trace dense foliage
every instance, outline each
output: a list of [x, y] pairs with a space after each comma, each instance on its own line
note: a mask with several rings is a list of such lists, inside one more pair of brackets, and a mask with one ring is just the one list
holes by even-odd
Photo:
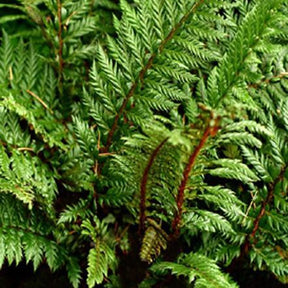
[[240, 287], [231, 277], [235, 272], [246, 267], [272, 273], [283, 283], [288, 282], [288, 197], [288, 144], [288, 57], [288, 3], [283, 0], [177, 0], [114, 1], [68, 0], [1, 1], [0, 98], [0, 267], [5, 263], [32, 263], [35, 270], [41, 265], [48, 265], [52, 271], [65, 267], [72, 287], [193, 287]]

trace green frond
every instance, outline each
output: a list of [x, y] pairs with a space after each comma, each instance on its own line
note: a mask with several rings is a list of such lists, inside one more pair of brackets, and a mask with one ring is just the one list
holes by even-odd
[[284, 259], [284, 262], [283, 259], [280, 254], [271, 247], [269, 247], [269, 246], [264, 249], [254, 249], [251, 253], [251, 262], [255, 263], [257, 267], [268, 266], [271, 270], [272, 272], [278, 276], [288, 275], [287, 267], [287, 263]]
[[[27, 45], [20, 41], [17, 42], [13, 40], [4, 32], [3, 34], [4, 40], [1, 46], [2, 51], [1, 55], [3, 55], [5, 59], [0, 67], [0, 74], [3, 78], [2, 80], [3, 86], [1, 86], [1, 103], [2, 107], [6, 107], [9, 111], [17, 114], [21, 119], [25, 119], [28, 123], [29, 128], [41, 137], [44, 142], [48, 143], [51, 147], [56, 146], [61, 147], [63, 150], [65, 146], [62, 142], [64, 127], [58, 123], [53, 113], [53, 109], [55, 104], [55, 77], [52, 73], [50, 68], [41, 61], [32, 42]], [[44, 115], [48, 118], [45, 120], [41, 119]], [[8, 66], [5, 61], [10, 61]], [[44, 73], [38, 74], [44, 69]], [[18, 48], [15, 44], [19, 44]], [[26, 54], [26, 48], [28, 49]]]
[[96, 65], [94, 61], [92, 68], [91, 74], [92, 85], [95, 90], [96, 93], [99, 98], [103, 103], [106, 109], [111, 112], [113, 113], [115, 112], [115, 108], [111, 100], [109, 93], [108, 87], [105, 85], [104, 84], [97, 71]]
[[[79, 18], [77, 22], [75, 21], [76, 22], [73, 21], [69, 22], [69, 26], [66, 36], [65, 34], [64, 42], [71, 42], [75, 41], [75, 39], [79, 38], [89, 33], [94, 31], [96, 27], [95, 25], [95, 21], [93, 21], [93, 19], [84, 17], [86, 18]], [[70, 18], [73, 19], [73, 17]]]
[[139, 33], [142, 37], [142, 41], [144, 46], [150, 53], [153, 51], [156, 44], [155, 37], [154, 24], [152, 20], [152, 12], [153, 14], [152, 3], [149, 1], [140, 1], [140, 3], [136, 3], [139, 5], [138, 13], [139, 17], [138, 23], [139, 21]]
[[264, 159], [259, 159], [259, 154], [258, 156], [255, 152], [251, 151], [244, 146], [241, 147], [241, 148], [243, 156], [244, 156], [251, 165], [253, 165], [253, 167], [257, 172], [257, 173], [261, 179], [262, 180], [266, 182], [270, 182], [272, 179], [270, 175], [269, 176], [269, 172], [265, 166], [267, 165], [264, 161]]
[[124, 15], [124, 17], [121, 22], [121, 33], [124, 40], [125, 38], [125, 45], [127, 50], [131, 52], [130, 56], [132, 56], [137, 64], [141, 67], [143, 66], [143, 54], [144, 56], [142, 45], [140, 38], [134, 31], [132, 27], [133, 24], [128, 23], [129, 20], [127, 20]]
[[81, 234], [85, 235], [90, 236], [93, 242], [94, 247], [90, 249], [88, 256], [88, 265], [87, 270], [88, 274], [87, 279], [87, 284], [89, 288], [95, 287], [95, 284], [99, 284], [103, 282], [104, 278], [108, 276], [108, 270], [110, 269], [114, 270], [116, 259], [114, 251], [114, 245], [109, 240], [107, 232], [108, 227], [104, 220], [102, 223], [98, 218], [94, 218], [95, 225], [89, 221], [91, 220], [84, 220], [82, 224], [83, 229]]
[[[91, 185], [91, 180], [94, 179], [93, 174], [92, 167], [94, 163], [91, 159], [86, 157], [80, 149], [79, 145], [74, 145], [77, 147], [71, 147], [68, 153], [64, 153], [57, 158], [57, 162], [60, 166], [59, 171], [61, 173], [63, 181], [63, 185], [72, 191], [80, 192], [83, 189], [90, 191], [94, 188]], [[79, 186], [76, 187], [75, 184], [77, 182]]]
[[99, 249], [99, 244], [95, 242], [95, 248], [90, 250], [88, 257], [88, 264], [87, 273], [88, 271], [87, 283], [88, 287], [93, 287], [96, 285], [94, 284], [99, 284], [103, 282], [105, 276], [107, 276], [108, 266], [107, 268], [107, 263], [105, 260], [104, 256]]
[[276, 231], [280, 234], [286, 234], [287, 232], [288, 227], [285, 220], [286, 219], [286, 215], [282, 215], [276, 210], [272, 210], [267, 213], [268, 215], [267, 220], [268, 224], [272, 231]]
[[34, 237], [30, 234], [26, 234], [23, 238], [24, 254], [26, 259], [26, 263], [32, 262], [33, 264], [34, 271], [36, 271], [42, 261], [43, 257], [44, 257], [43, 244], [40, 238]]
[[106, 80], [110, 83], [115, 90], [116, 93], [119, 93], [119, 95], [125, 95], [125, 93], [120, 80], [118, 76], [120, 76], [121, 77], [117, 68], [116, 64], [113, 65], [112, 61], [108, 58], [105, 52], [101, 46], [99, 46], [98, 49], [98, 53], [97, 53], [99, 64], [105, 75]]
[[[35, 131], [35, 133], [40, 135], [41, 138], [42, 136], [43, 141], [47, 143], [50, 147], [58, 146], [62, 149], [66, 150], [65, 146], [59, 138], [60, 135], [61, 138], [61, 132], [63, 131], [63, 127], [58, 125], [54, 128], [58, 129], [53, 131], [57, 133], [55, 133], [55, 136], [50, 134], [51, 133], [47, 133], [47, 126], [42, 124], [35, 119], [34, 112], [30, 111], [24, 106], [15, 101], [14, 97], [10, 94], [10, 95], [5, 98], [5, 99], [1, 101], [2, 106], [9, 110], [9, 111], [13, 112], [27, 120], [27, 122], [31, 125], [31, 129]], [[59, 135], [57, 139], [57, 134]]]
[[226, 159], [222, 158], [224, 159], [215, 160], [211, 163], [219, 167], [209, 170], [209, 174], [216, 176], [225, 178], [230, 179], [236, 179], [245, 183], [253, 182], [259, 180], [259, 179], [251, 169], [246, 165], [238, 160], [234, 159]]
[[[49, 170], [48, 166], [42, 163], [36, 158], [31, 157], [25, 153], [15, 150], [8, 152], [1, 145], [0, 152], [0, 160], [1, 164], [0, 175], [0, 188], [1, 192], [12, 193], [17, 198], [27, 204], [31, 209], [35, 202], [43, 203], [41, 202], [46, 201], [47, 208], [51, 208], [52, 202], [54, 200], [57, 189], [55, 181], [52, 176], [52, 172]], [[8, 153], [12, 154], [9, 158]]]
[[36, 269], [44, 263], [52, 272], [65, 267], [72, 287], [112, 287], [137, 286], [145, 288], [164, 285], [171, 278], [175, 286], [224, 288], [237, 286], [222, 270], [246, 269], [267, 271], [287, 283], [288, 236], [287, 214], [288, 164], [288, 129], [287, 74], [288, 4], [282, 0], [261, 1], [235, 0], [178, 0], [115, 1], [111, 0], [23, 0], [18, 4], [1, 4], [0, 81], [0, 266], [30, 264]]
[[[211, 103], [214, 103], [216, 107], [221, 99], [229, 94], [230, 90], [236, 83], [240, 81], [238, 74], [242, 72], [246, 58], [257, 44], [261, 38], [265, 36], [265, 24], [270, 22], [273, 17], [271, 11], [281, 3], [277, 0], [264, 3], [260, 2], [255, 5], [252, 10], [248, 12], [240, 28], [234, 38], [229, 49], [221, 62], [220, 66], [215, 70], [215, 74], [208, 80], [209, 86], [209, 94]], [[228, 71], [234, 71], [233, 75]]]
[[[282, 197], [284, 196], [280, 195], [276, 195], [278, 194], [274, 195], [274, 204], [276, 208], [280, 211], [284, 211], [282, 212], [286, 213], [288, 212], [287, 208], [287, 204], [288, 204], [286, 199]], [[285, 188], [285, 186], [283, 185], [284, 187], [282, 188]]]
[[[101, 197], [105, 203], [105, 198], [109, 199], [109, 203], [114, 203], [119, 205], [120, 201], [125, 201], [126, 205], [128, 199], [134, 198], [135, 203], [139, 203], [139, 199], [140, 191], [145, 194], [149, 204], [147, 207], [152, 216], [156, 211], [165, 209], [169, 213], [165, 216], [161, 216], [162, 220], [167, 221], [166, 217], [171, 217], [172, 213], [175, 209], [175, 188], [179, 185], [181, 177], [181, 171], [177, 171], [177, 167], [179, 168], [181, 158], [180, 151], [190, 145], [189, 141], [178, 131], [170, 131], [160, 126], [156, 126], [151, 130], [146, 125], [145, 132], [146, 136], [139, 134], [135, 134], [132, 138], [127, 138], [124, 146], [126, 149], [124, 155], [116, 155], [113, 159], [114, 164], [111, 166], [110, 175], [114, 175], [118, 177], [115, 182], [111, 181], [111, 189], [109, 189], [107, 194]], [[112, 200], [112, 195], [116, 198]]]
[[83, 103], [89, 110], [88, 114], [95, 122], [99, 127], [105, 130], [108, 130], [109, 127], [108, 122], [109, 119], [107, 111], [103, 105], [103, 104], [97, 101], [97, 103], [95, 100], [88, 96], [86, 92], [85, 91], [83, 98]]
[[117, 207], [125, 205], [129, 205], [129, 204], [133, 198], [133, 195], [135, 195], [135, 192], [134, 187], [129, 187], [127, 182], [120, 178], [124, 174], [120, 175], [119, 180], [109, 181], [109, 190], [103, 195], [99, 195], [99, 203], [101, 206], [104, 202], [107, 205]]
[[170, 262], [160, 262], [153, 265], [151, 269], [156, 272], [157, 271], [164, 273], [169, 270], [170, 270], [173, 275], [186, 277], [189, 283], [194, 283], [194, 287], [203, 288], [207, 287], [219, 288], [234, 287], [238, 287], [235, 283], [230, 280], [220, 269], [213, 260], [208, 258], [203, 255], [196, 253], [191, 253], [183, 256], [178, 259], [178, 263]]
[[89, 209], [88, 210], [89, 202], [88, 200], [81, 199], [77, 204], [69, 206], [69, 204], [66, 208], [60, 215], [57, 223], [58, 224], [70, 222], [69, 223], [75, 222], [79, 218], [83, 219], [93, 215]]
[[87, 13], [89, 13], [91, 9], [91, 3], [87, 0], [82, 0], [78, 1], [66, 1], [66, 3], [64, 2], [63, 16], [63, 21], [67, 23], [69, 20], [69, 23], [73, 23], [72, 24], [82, 19], [87, 16]]
[[96, 136], [94, 132], [91, 128], [88, 127], [87, 123], [86, 123], [82, 121], [77, 117], [73, 117], [73, 120], [75, 128], [75, 135], [77, 139], [77, 143], [78, 143], [82, 152], [90, 158], [93, 165], [93, 160], [95, 159], [98, 154], [97, 145], [97, 140]]
[[74, 288], [75, 288], [79, 287], [81, 278], [81, 268], [77, 260], [77, 258], [70, 258], [66, 266], [68, 276], [69, 280], [73, 287]]
[[[24, 73], [23, 71], [21, 72], [25, 74], [25, 78], [23, 82], [27, 85], [26, 86], [20, 88], [24, 89], [33, 91], [33, 89], [36, 85], [37, 77], [39, 75], [41, 67], [40, 67], [39, 63], [39, 59], [36, 55], [36, 50], [35, 52], [34, 48], [31, 42], [28, 48], [28, 52], [29, 50], [26, 60], [24, 64]], [[23, 53], [22, 56], [23, 58]]]
[[[51, 220], [39, 215], [35, 209], [29, 211], [18, 202], [15, 202], [12, 197], [8, 197], [3, 195], [0, 202], [1, 217], [0, 222], [1, 226], [0, 237], [3, 248], [0, 260], [0, 263], [3, 264], [3, 260], [6, 258], [10, 266], [14, 261], [17, 266], [24, 257], [27, 263], [32, 262], [34, 269], [35, 271], [45, 258], [50, 269], [55, 270], [64, 265], [66, 260], [69, 259], [68, 252], [53, 239], [51, 227]], [[9, 207], [4, 205], [10, 205]]]
[[200, 232], [208, 232], [212, 233], [217, 232], [223, 233], [223, 235], [227, 236], [230, 234], [236, 234], [228, 220], [224, 217], [216, 213], [208, 211], [196, 209], [190, 211], [185, 214], [183, 221], [183, 226], [188, 230], [191, 235], [196, 235]]
[[13, 51], [15, 46], [14, 46], [12, 41], [10, 41], [8, 36], [6, 32], [4, 31], [1, 33], [3, 34], [2, 38], [0, 52], [1, 52], [0, 71], [0, 75], [1, 83], [9, 84], [9, 69], [11, 72], [12, 67]]
[[237, 198], [236, 193], [230, 189], [219, 186], [203, 186], [203, 193], [197, 195], [197, 199], [204, 200], [207, 204], [217, 208], [223, 211], [224, 215], [231, 221], [241, 223], [243, 219], [244, 215], [244, 209], [246, 205], [241, 200]]
[[257, 123], [256, 121], [252, 120], [245, 120], [245, 119], [240, 122], [236, 122], [228, 125], [224, 128], [226, 130], [224, 131], [235, 132], [243, 132], [246, 130], [250, 131], [249, 132], [267, 136], [267, 137], [271, 137], [273, 135], [268, 127], [262, 123]]
[[[111, 56], [123, 70], [123, 74], [126, 79], [130, 81], [136, 80], [133, 78], [135, 73], [132, 68], [132, 62], [129, 53], [126, 48], [127, 47], [121, 47], [124, 45], [117, 45], [118, 43], [111, 36], [107, 36], [107, 46], [109, 50]], [[92, 73], [92, 78], [93, 76], [93, 71]]]
[[262, 146], [262, 142], [252, 134], [247, 132], [234, 132], [230, 133], [227, 133], [220, 135], [219, 139], [217, 139], [219, 142], [219, 144], [224, 144], [228, 143], [231, 144], [244, 145], [248, 145], [252, 147], [260, 148]]

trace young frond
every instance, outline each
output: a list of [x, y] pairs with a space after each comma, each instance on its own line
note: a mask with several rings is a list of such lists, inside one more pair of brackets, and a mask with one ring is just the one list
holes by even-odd
[[149, 219], [148, 223], [149, 223], [144, 235], [142, 242], [140, 253], [140, 259], [145, 262], [151, 263], [155, 260], [154, 259], [158, 257], [162, 251], [166, 249], [167, 247], [168, 236], [164, 230], [156, 223], [153, 220]]

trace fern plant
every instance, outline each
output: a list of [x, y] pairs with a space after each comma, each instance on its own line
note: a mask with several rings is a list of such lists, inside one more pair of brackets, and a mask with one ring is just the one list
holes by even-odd
[[[0, 186], [1, 192], [0, 265], [24, 262], [33, 262], [34, 269], [46, 261], [52, 272], [65, 266], [72, 287], [177, 287], [239, 287], [234, 275], [238, 270], [247, 267], [271, 272], [283, 283], [287, 282], [287, 171], [288, 156], [287, 147], [288, 112], [287, 91], [287, 4], [283, 1], [206, 0], [191, 1], [153, 0], [115, 3], [111, 1], [23, 1], [19, 4], [0, 4], [6, 8], [22, 11], [16, 16], [2, 16], [1, 60], [0, 73], [1, 81]], [[21, 20], [34, 29], [20, 31], [16, 26], [9, 28], [6, 24]], [[100, 24], [113, 18], [113, 26]]]

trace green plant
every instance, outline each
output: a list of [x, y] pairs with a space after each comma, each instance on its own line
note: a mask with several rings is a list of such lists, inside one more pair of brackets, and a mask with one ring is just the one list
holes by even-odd
[[1, 4], [8, 9], [22, 10], [18, 16], [2, 17], [2, 23], [25, 21], [34, 29], [18, 31], [17, 24], [2, 31], [0, 62], [1, 95], [0, 164], [0, 265], [7, 259], [8, 263], [32, 262], [35, 270], [44, 261], [53, 271], [65, 265], [72, 287], [78, 287], [86, 282], [89, 287], [167, 287], [167, 279], [185, 287], [239, 287], [230, 275], [245, 267], [272, 272], [283, 283], [287, 283], [287, 204], [288, 162], [287, 139], [288, 122], [287, 81], [287, 4], [283, 1], [206, 0], [190, 1], [154, 0], [127, 2], [123, 0], [117, 5], [111, 1], [102, 1], [107, 21], [112, 18], [110, 10], [121, 11], [121, 16], [113, 16], [113, 29], [108, 25], [103, 36], [95, 1], [23, 1], [19, 4]]

